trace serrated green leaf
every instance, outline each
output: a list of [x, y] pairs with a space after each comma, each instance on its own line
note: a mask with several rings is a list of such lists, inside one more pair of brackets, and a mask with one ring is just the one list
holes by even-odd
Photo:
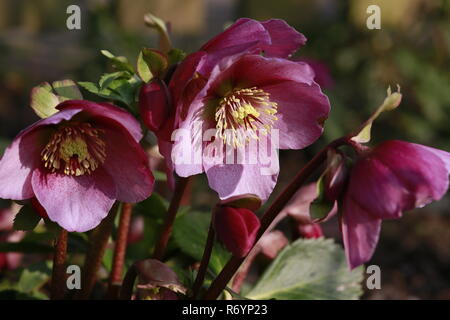
[[130, 73], [133, 74], [135, 73], [134, 69], [131, 64], [129, 64], [127, 59], [124, 57], [120, 56], [116, 56], [107, 50], [101, 50], [100, 52], [106, 57], [111, 60], [113, 66], [116, 70], [121, 71], [125, 71]]
[[54, 114], [59, 111], [55, 107], [59, 104], [59, 100], [57, 96], [52, 92], [52, 88], [50, 84], [45, 82], [35, 87], [31, 90], [30, 104], [32, 108], [35, 112], [40, 118], [46, 118]]
[[41, 218], [33, 209], [30, 205], [24, 205], [16, 215], [14, 219], [14, 221], [13, 226], [14, 230], [25, 231], [32, 231], [37, 225], [41, 219]]
[[[198, 261], [200, 261], [202, 257], [209, 227], [211, 217], [211, 213], [194, 212], [190, 212], [177, 219], [174, 225], [174, 239], [176, 243], [184, 253]], [[217, 242], [214, 245], [210, 261], [209, 267], [216, 275], [221, 271], [227, 262], [231, 255], [231, 254]]]
[[100, 90], [96, 83], [91, 82], [79, 81], [78, 84], [79, 85], [86, 90], [94, 94], [98, 95]]
[[83, 97], [78, 87], [74, 81], [67, 79], [66, 80], [62, 80], [53, 82], [52, 84], [53, 88], [57, 94], [60, 102], [67, 100], [79, 100], [83, 99]]
[[246, 296], [251, 299], [282, 299], [287, 300], [310, 299], [328, 299], [332, 300], [343, 299], [358, 299], [362, 293], [361, 282], [363, 278], [362, 267], [349, 271], [343, 250], [330, 239], [318, 238], [320, 239], [300, 239], [284, 249], [272, 263], [256, 285]]
[[111, 73], [107, 73], [102, 75], [99, 81], [99, 89], [102, 90], [108, 87], [112, 82], [113, 81], [121, 77], [125, 77], [127, 73], [122, 71], [118, 71], [118, 72]]

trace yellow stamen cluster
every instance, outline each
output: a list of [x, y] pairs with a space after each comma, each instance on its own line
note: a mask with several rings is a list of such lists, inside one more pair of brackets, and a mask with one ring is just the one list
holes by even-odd
[[279, 119], [274, 115], [277, 113], [277, 103], [270, 101], [270, 94], [263, 90], [252, 87], [232, 91], [223, 97], [220, 101], [215, 113], [216, 129], [216, 136], [222, 139], [224, 144], [227, 143], [235, 148], [243, 146], [252, 139], [258, 139], [257, 133], [258, 129], [263, 134], [270, 132], [274, 122]]
[[79, 123], [74, 122], [61, 126], [52, 136], [47, 144], [42, 151], [41, 155], [44, 166], [52, 172], [60, 172], [69, 175], [79, 176], [85, 174], [90, 174], [99, 167], [105, 161], [106, 155], [106, 147], [105, 143], [101, 137], [103, 130], [93, 128], [90, 123]]

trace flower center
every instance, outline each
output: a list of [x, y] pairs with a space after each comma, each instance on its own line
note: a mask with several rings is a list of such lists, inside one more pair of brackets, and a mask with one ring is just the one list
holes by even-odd
[[50, 140], [41, 152], [42, 161], [44, 162], [44, 166], [52, 172], [60, 172], [65, 174], [78, 176], [92, 173], [98, 166], [104, 162], [106, 157], [105, 144], [100, 135], [103, 131], [92, 127], [90, 123], [72, 123], [61, 126], [53, 135]]
[[224, 144], [227, 143], [235, 147], [241, 147], [252, 139], [258, 139], [257, 130], [266, 135], [271, 129], [274, 122], [278, 119], [275, 115], [277, 112], [277, 103], [269, 101], [270, 94], [256, 87], [252, 87], [233, 91], [224, 96], [220, 101], [215, 113], [216, 129], [216, 136], [222, 139]]

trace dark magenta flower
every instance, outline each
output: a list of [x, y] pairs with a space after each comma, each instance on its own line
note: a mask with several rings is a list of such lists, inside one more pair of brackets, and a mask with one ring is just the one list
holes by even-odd
[[[225, 59], [212, 71], [206, 84], [192, 101], [180, 121], [172, 153], [176, 173], [183, 177], [206, 172], [210, 186], [224, 199], [243, 194], [255, 194], [264, 201], [271, 194], [279, 173], [277, 149], [302, 149], [314, 142], [323, 132], [322, 124], [328, 115], [330, 107], [327, 98], [313, 79], [314, 74], [307, 64], [276, 58], [269, 58], [258, 55], [240, 55]], [[229, 158], [229, 152], [237, 154], [237, 159]], [[252, 148], [258, 143], [258, 150]], [[248, 161], [238, 161], [244, 158]]]
[[149, 168], [147, 156], [139, 144], [142, 135], [139, 123], [128, 113], [113, 105], [79, 100], [69, 100], [58, 105], [59, 112], [32, 125], [21, 132], [6, 150], [0, 162], [0, 198], [20, 200], [36, 198], [43, 207], [51, 220], [56, 222], [68, 231], [84, 232], [97, 226], [111, 208], [115, 200], [126, 202], [138, 202], [147, 198], [152, 192], [154, 179]]
[[237, 208], [226, 206], [219, 206], [216, 211], [214, 222], [214, 227], [216, 231], [218, 239], [224, 244], [228, 251], [239, 257], [244, 257], [252, 247], [255, 241], [260, 226], [260, 222], [258, 218], [251, 210], [244, 208]]
[[448, 176], [450, 172], [450, 153], [421, 145], [399, 141], [385, 141], [359, 159], [351, 170], [347, 189], [343, 197], [343, 203], [341, 225], [348, 263], [352, 269], [370, 259], [377, 245], [382, 219], [399, 219], [404, 211], [424, 206], [432, 201], [440, 199], [446, 192], [449, 185]]

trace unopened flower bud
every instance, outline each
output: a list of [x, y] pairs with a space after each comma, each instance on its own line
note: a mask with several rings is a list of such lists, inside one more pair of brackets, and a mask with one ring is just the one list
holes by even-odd
[[158, 79], [155, 79], [149, 83], [142, 85], [139, 95], [139, 104], [140, 114], [145, 125], [154, 132], [158, 132], [167, 119], [169, 114], [168, 91], [164, 82]]
[[236, 256], [243, 257], [250, 251], [255, 241], [260, 226], [260, 222], [257, 216], [251, 210], [244, 208], [237, 208], [226, 206], [218, 206], [215, 216], [214, 225], [218, 237], [228, 250]]
[[298, 231], [300, 236], [304, 238], [318, 238], [323, 237], [323, 233], [320, 225], [316, 223], [312, 223], [310, 224], [299, 224], [298, 227]]

